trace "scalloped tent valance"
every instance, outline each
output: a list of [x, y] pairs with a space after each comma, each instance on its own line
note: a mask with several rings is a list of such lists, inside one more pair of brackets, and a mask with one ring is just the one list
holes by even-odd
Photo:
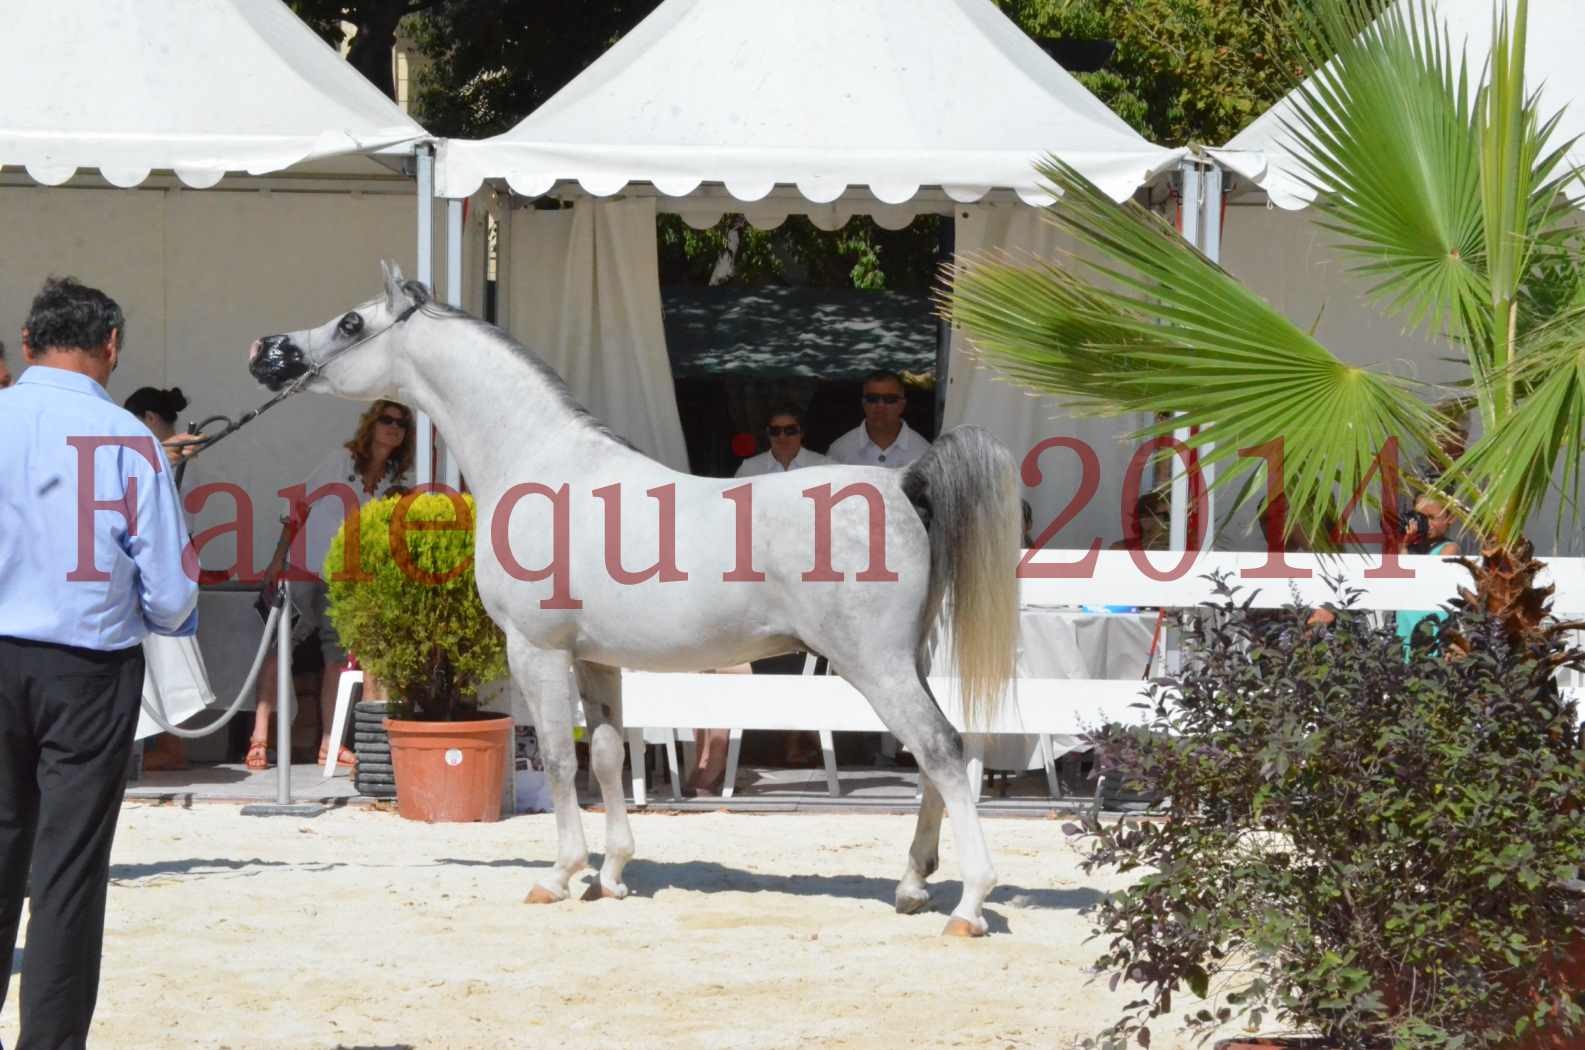
[[707, 184], [720, 185], [738, 202], [760, 202], [778, 186], [793, 186], [812, 205], [854, 198], [894, 207], [911, 201], [923, 188], [940, 189], [956, 203], [975, 202], [992, 190], [1012, 190], [1028, 204], [1044, 205], [1053, 199], [1033, 169], [1040, 157], [1055, 153], [1120, 200], [1180, 159], [1184, 151], [1160, 148], [1138, 135], [1051, 59], [987, 0], [668, 0], [655, 12], [534, 113], [508, 132], [486, 140], [442, 142], [437, 163], [437, 192], [444, 197], [470, 197], [486, 179], [504, 179], [516, 194], [534, 197], [571, 182], [593, 197], [612, 196], [631, 184], [647, 184], [666, 197], [683, 197]]
[[428, 135], [276, 0], [184, 0], [180, 3], [150, 3], [145, 0], [53, 0], [8, 5], [0, 41], [0, 169], [23, 167], [35, 182], [58, 186], [83, 170], [98, 170], [113, 186], [136, 187], [154, 171], [168, 170], [194, 189], [213, 186], [228, 172], [263, 174], [324, 157], [409, 149]]
[[[1526, 87], [1541, 93], [1543, 117], [1564, 110], [1551, 142], [1555, 145], [1573, 142], [1570, 159], [1576, 168], [1585, 163], [1585, 152], [1577, 143], [1585, 132], [1585, 68], [1579, 57], [1585, 54], [1585, 13], [1579, 0], [1529, 0], [1529, 29], [1526, 57]], [[1300, 103], [1296, 92], [1289, 94], [1221, 148], [1209, 152], [1224, 167], [1264, 189], [1272, 203], [1287, 210], [1305, 209], [1314, 201], [1315, 191], [1305, 180], [1287, 127], [1293, 123]], [[1494, 0], [1430, 0], [1431, 10], [1444, 24], [1455, 54], [1463, 48], [1472, 76], [1484, 66], [1493, 38]], [[1413, 5], [1416, 12], [1422, 0], [1398, 0]], [[1513, 0], [1497, 0], [1506, 3], [1511, 14], [1516, 5]]]

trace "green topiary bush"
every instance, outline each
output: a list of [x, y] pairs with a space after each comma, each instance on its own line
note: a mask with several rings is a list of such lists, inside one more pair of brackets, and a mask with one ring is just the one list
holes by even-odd
[[446, 721], [470, 711], [480, 686], [506, 675], [505, 635], [486, 613], [477, 591], [474, 572], [474, 503], [471, 497], [445, 494], [409, 495], [369, 502], [357, 519], [357, 557], [349, 557], [351, 520], [333, 542], [324, 565], [329, 585], [329, 614], [344, 646], [355, 654], [363, 668], [389, 686], [394, 716]]
[[1143, 990], [1100, 1043], [1148, 1045], [1148, 1021], [1173, 1010], [1173, 995], [1188, 992], [1211, 1001], [1183, 1019], [1206, 1032], [1234, 1018], [1315, 1032], [1343, 1050], [1581, 1046], [1579, 870], [1585, 858], [1585, 752], [1580, 748], [1578, 711], [1556, 688], [1552, 669], [1581, 659], [1556, 640], [1528, 651], [1510, 645], [1499, 623], [1469, 609], [1451, 608], [1407, 646], [1391, 627], [1376, 627], [1342, 595], [1335, 625], [1317, 629], [1297, 606], [1273, 617], [1240, 606], [1226, 580], [1218, 580], [1219, 600], [1196, 616], [1185, 636], [1185, 672], [1154, 686], [1154, 716], [1146, 726], [1102, 731], [1109, 760], [1133, 786], [1165, 797], [1163, 817], [1066, 826], [1088, 846], [1086, 869], [1105, 866], [1140, 875], [1136, 884], [1099, 906], [1095, 932], [1110, 943], [1098, 966]]

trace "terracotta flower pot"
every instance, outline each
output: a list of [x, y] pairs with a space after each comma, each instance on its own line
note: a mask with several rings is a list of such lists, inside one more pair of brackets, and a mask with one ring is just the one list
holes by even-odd
[[512, 718], [491, 716], [469, 721], [435, 722], [386, 719], [397, 792], [398, 814], [405, 818], [430, 822], [496, 821], [500, 818], [507, 752], [511, 746]]

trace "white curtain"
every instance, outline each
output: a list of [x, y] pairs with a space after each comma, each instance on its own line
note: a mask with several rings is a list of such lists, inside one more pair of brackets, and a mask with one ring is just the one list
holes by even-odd
[[650, 457], [684, 472], [688, 463], [664, 336], [659, 288], [655, 202], [651, 198], [610, 201], [580, 201], [568, 210], [514, 210], [510, 217], [509, 260], [505, 266], [503, 323], [514, 336], [539, 354], [563, 377], [578, 401]]
[[[1095, 451], [1099, 466], [1094, 493], [1073, 518], [1045, 544], [1051, 548], [1086, 549], [1098, 538], [1104, 547], [1122, 538], [1122, 496], [1124, 475], [1136, 444], [1122, 440], [1144, 422], [1138, 415], [1107, 419], [1075, 417], [1052, 398], [1037, 397], [979, 362], [967, 351], [963, 333], [953, 330], [944, 419], [946, 428], [969, 422], [984, 427], [1006, 444], [1020, 463], [1043, 440], [1058, 437], [1078, 438]], [[1072, 249], [1072, 240], [1063, 236], [1034, 208], [1020, 204], [959, 205], [955, 213], [955, 247], [960, 260], [975, 253], [1004, 249], [1014, 257], [1057, 259]], [[1067, 448], [1054, 447], [1040, 455], [1041, 484], [1024, 488], [1024, 498], [1032, 505], [1034, 539], [1081, 494], [1081, 458]], [[1151, 487], [1151, 472], [1147, 466], [1140, 481], [1142, 490]]]

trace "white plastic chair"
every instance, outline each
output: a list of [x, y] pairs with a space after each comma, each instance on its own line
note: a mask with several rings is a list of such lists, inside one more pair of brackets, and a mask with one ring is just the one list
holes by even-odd
[[351, 667], [349, 661], [349, 666], [342, 668], [338, 682], [337, 695], [330, 737], [332, 746], [326, 748], [326, 759], [322, 775], [328, 779], [335, 775], [347, 718], [351, 706], [354, 688], [364, 682], [364, 671]]

